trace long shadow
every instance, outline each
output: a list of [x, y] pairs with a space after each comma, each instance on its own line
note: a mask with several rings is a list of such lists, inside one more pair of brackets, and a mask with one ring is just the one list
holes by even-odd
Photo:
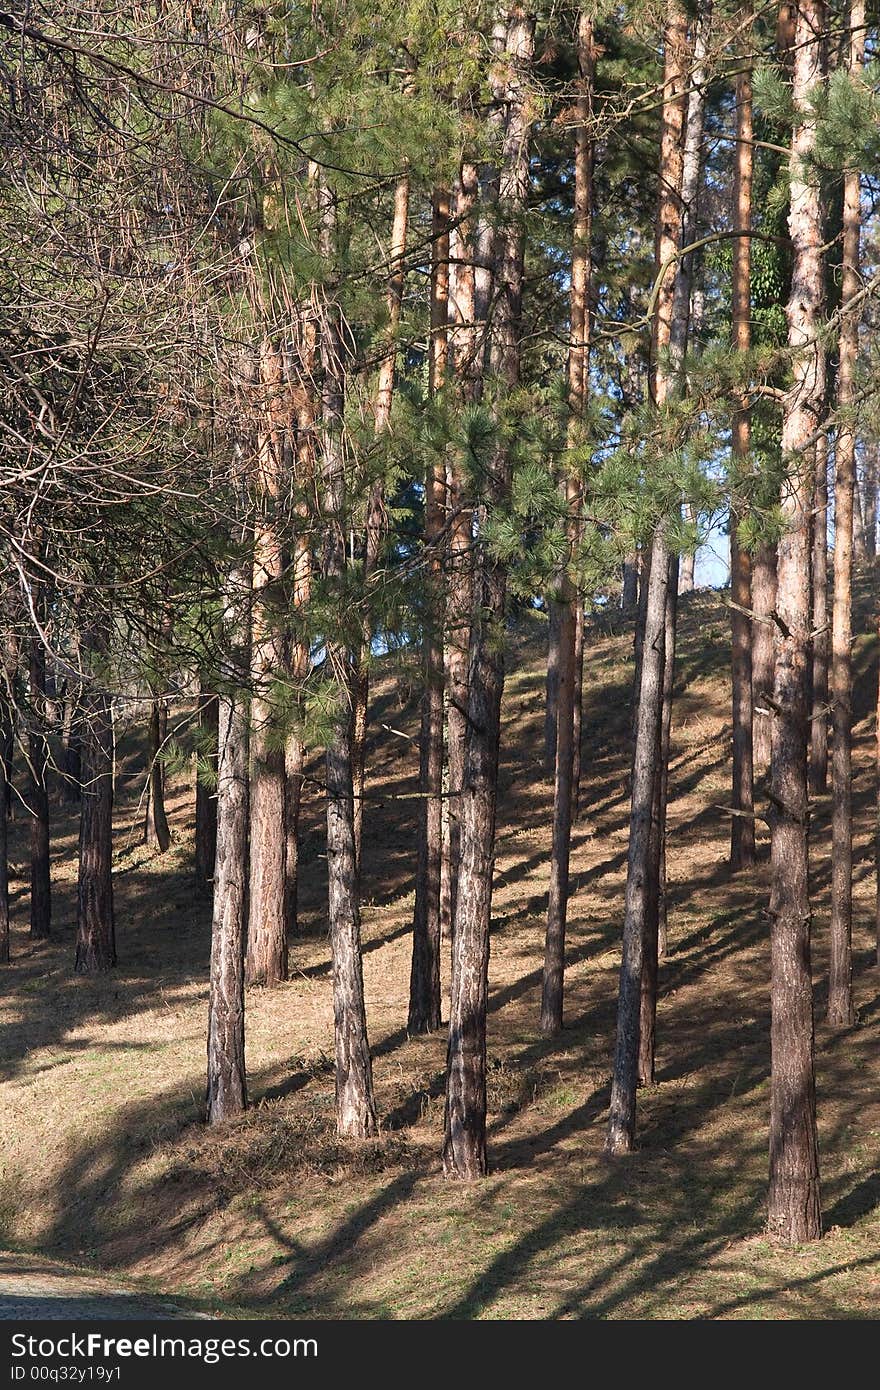
[[827, 1209], [824, 1215], [827, 1226], [850, 1227], [880, 1206], [880, 1170], [858, 1183], [850, 1192], [843, 1195]]
[[[412, 925], [408, 923], [378, 936], [367, 939], [362, 942], [362, 955], [368, 955], [403, 937], [412, 934]], [[292, 967], [292, 974], [308, 980], [326, 978], [332, 975], [332, 960], [328, 959], [312, 966], [300, 967], [294, 963]]]
[[[758, 1227], [764, 1185], [765, 1083], [769, 1058], [766, 998], [753, 992], [766, 981], [766, 926], [752, 885], [729, 879], [725, 867], [696, 865], [670, 895], [674, 910], [696, 895], [707, 914], [725, 894], [724, 909], [705, 925], [672, 938], [669, 957], [661, 968], [658, 1086], [646, 1089], [639, 1098], [640, 1153], [605, 1167], [593, 1163], [608, 1102], [607, 1084], [593, 1084], [587, 1099], [548, 1124], [533, 1110], [527, 1135], [515, 1130], [525, 1106], [492, 1117], [490, 1159], [497, 1174], [538, 1165], [578, 1140], [596, 1171], [587, 1181], [562, 1174], [572, 1190], [503, 1251], [489, 1251], [466, 1291], [449, 1301], [446, 1317], [477, 1317], [533, 1269], [550, 1285], [556, 1252], [614, 1245], [600, 1261], [585, 1258], [589, 1276], [569, 1275], [570, 1285], [554, 1293], [555, 1316], [608, 1316], [635, 1306], [662, 1315], [666, 1290]], [[180, 1254], [187, 1234], [227, 1201], [223, 1184], [213, 1187], [189, 1169], [189, 1142], [198, 1127], [198, 1105], [183, 1082], [160, 1096], [126, 1106], [105, 1138], [80, 1143], [46, 1200], [57, 1208], [47, 1243], [70, 1249], [87, 1239], [122, 1262], [125, 1243]], [[358, 1202], [327, 1234], [308, 1244], [289, 1234], [260, 1200], [259, 1219], [290, 1267], [278, 1288], [259, 1298], [250, 1295], [244, 1277], [237, 1288], [244, 1307], [314, 1308], [314, 1286], [334, 1267], [342, 1290], [333, 1305], [356, 1315], [375, 1316], [379, 1302], [346, 1300], [355, 1280], [384, 1255], [382, 1221], [413, 1196], [426, 1170], [412, 1157], [376, 1191]], [[69, 1015], [50, 1019], [41, 1034], [35, 995], [22, 997], [23, 1025], [59, 1047], [69, 1026], [89, 1016], [118, 1018], [132, 1008], [153, 1006], [160, 992], [192, 981], [194, 962], [204, 969], [207, 932], [175, 946], [157, 908], [159, 926], [147, 925], [138, 933], [140, 955], [95, 992], [72, 981]], [[509, 1049], [509, 1065], [525, 1074], [549, 1061], [563, 1078], [607, 1071], [616, 1002], [611, 972], [578, 985], [578, 1001], [561, 1039], [534, 1039]], [[623, 854], [584, 871], [597, 899], [588, 937], [569, 946], [569, 968], [602, 953], [620, 933], [610, 905], [621, 906], [620, 885], [601, 881], [622, 866]], [[829, 1223], [850, 1226], [870, 1215], [880, 1199], [880, 1175], [837, 1173], [827, 1185]], [[854, 1032], [823, 1047], [821, 1060], [832, 1083], [865, 1066], [872, 1038]], [[173, 1171], [138, 1192], [137, 1205], [124, 1205], [129, 1179], [158, 1135], [175, 1150]], [[422, 1101], [441, 1095], [442, 1071], [385, 1115], [385, 1129], [402, 1128], [419, 1120]], [[304, 1071], [278, 1082], [276, 1068], [251, 1078], [252, 1093], [274, 1101], [295, 1098], [313, 1077]], [[834, 1130], [823, 1135], [823, 1145], [841, 1151], [860, 1119], [858, 1095], [843, 1086]], [[493, 1018], [538, 987], [542, 970], [534, 969], [492, 992], [489, 1008]], [[718, 998], [712, 972], [739, 955], [741, 993]], [[738, 1129], [705, 1134], [708, 1124], [735, 1096]], [[676, 797], [693, 791], [720, 757], [674, 780]], [[413, 823], [410, 802], [387, 807], [384, 830]], [[710, 1303], [715, 1316], [770, 1294], [763, 1291]], [[385, 1036], [373, 1053], [386, 1058], [407, 1043], [401, 1028]], [[407, 934], [407, 924], [365, 942], [372, 951]], [[310, 900], [317, 900], [322, 866], [315, 857], [308, 866]], [[50, 956], [34, 956], [27, 979], [36, 986]], [[263, 1180], [257, 1169], [234, 1178], [249, 1192]], [[126, 875], [135, 890], [156, 889], [148, 874]], [[162, 979], [148, 980], [151, 948], [162, 960]], [[330, 966], [325, 960], [300, 972], [307, 978], [324, 978]], [[678, 833], [692, 833], [709, 813], [702, 809]], [[863, 1019], [877, 1014], [877, 997], [861, 1010]], [[494, 1200], [490, 1183], [474, 1208]], [[821, 1272], [802, 1281], [807, 1288], [828, 1276]], [[150, 1229], [144, 1230], [143, 1210], [151, 1211]], [[609, 819], [619, 797], [602, 810]]]
[[[422, 1175], [420, 1171], [414, 1169], [398, 1174], [374, 1196], [360, 1206], [328, 1235], [310, 1247], [290, 1237], [260, 1203], [256, 1210], [267, 1232], [281, 1248], [288, 1251], [287, 1256], [276, 1257], [275, 1264], [289, 1270], [270, 1295], [257, 1297], [249, 1294], [246, 1285], [240, 1288], [237, 1295], [243, 1307], [262, 1308], [267, 1304], [281, 1304], [288, 1310], [299, 1312], [327, 1312], [315, 1308], [305, 1292], [310, 1281], [320, 1274], [338, 1253], [344, 1252], [347, 1262], [355, 1258], [357, 1245], [378, 1223], [382, 1218], [411, 1197]], [[344, 1316], [363, 1311], [352, 1306], [343, 1309], [337, 1308], [330, 1310], [330, 1316]]]

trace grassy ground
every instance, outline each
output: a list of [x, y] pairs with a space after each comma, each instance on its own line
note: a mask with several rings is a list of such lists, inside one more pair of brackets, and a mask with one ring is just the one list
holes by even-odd
[[[378, 686], [364, 878], [365, 981], [382, 1136], [367, 1145], [339, 1144], [333, 1135], [332, 1015], [323, 880], [321, 805], [315, 790], [305, 808], [302, 933], [293, 945], [290, 983], [248, 996], [248, 1060], [253, 1108], [242, 1122], [210, 1135], [201, 1127], [210, 910], [191, 887], [192, 786], [179, 779], [170, 789], [175, 842], [167, 856], [153, 856], [138, 843], [138, 750], [124, 761], [117, 835], [118, 970], [102, 980], [72, 977], [76, 818], [59, 810], [54, 862], [56, 941], [33, 948], [26, 935], [27, 894], [16, 874], [14, 963], [3, 975], [0, 1020], [0, 1244], [50, 1253], [120, 1275], [200, 1308], [247, 1316], [427, 1318], [637, 1317], [810, 1318], [875, 1316], [880, 1298], [880, 977], [873, 963], [872, 776], [874, 645], [865, 637], [856, 644], [858, 741], [855, 962], [859, 1026], [844, 1032], [824, 1025], [830, 861], [827, 798], [816, 803], [813, 853], [818, 1095], [826, 1237], [814, 1247], [781, 1251], [764, 1238], [769, 1054], [766, 832], [758, 871], [732, 881], [726, 868], [729, 748], [725, 607], [717, 595], [697, 594], [683, 605], [670, 812], [670, 951], [661, 966], [657, 1084], [639, 1094], [640, 1151], [610, 1165], [603, 1157], [625, 869], [631, 632], [594, 630], [587, 655], [583, 815], [575, 831], [564, 1035], [550, 1043], [537, 1033], [552, 790], [539, 771], [543, 706], [539, 620], [514, 638], [505, 700], [489, 1017], [490, 1178], [469, 1188], [445, 1181], [439, 1167], [445, 1039], [405, 1037], [414, 857], [413, 800], [393, 797], [416, 787], [415, 710], [397, 703], [392, 682]], [[21, 817], [12, 854], [19, 871], [26, 861]]]

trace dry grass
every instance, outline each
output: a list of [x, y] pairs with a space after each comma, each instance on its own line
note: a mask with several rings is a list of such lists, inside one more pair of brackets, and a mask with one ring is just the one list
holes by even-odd
[[[640, 1152], [610, 1166], [602, 1156], [617, 977], [626, 840], [626, 750], [631, 633], [595, 630], [588, 652], [584, 812], [574, 836], [565, 1033], [551, 1042], [537, 1033], [551, 797], [539, 767], [543, 702], [538, 632], [524, 627], [509, 661], [491, 967], [489, 1070], [491, 1176], [470, 1188], [443, 1181], [439, 1167], [445, 1038], [405, 1038], [415, 803], [392, 797], [417, 785], [416, 749], [379, 726], [415, 732], [415, 711], [399, 707], [391, 684], [379, 687], [364, 888], [365, 981], [382, 1136], [365, 1146], [339, 1142], [333, 1132], [332, 1015], [324, 907], [321, 806], [316, 796], [306, 804], [302, 930], [287, 986], [248, 995], [248, 1058], [253, 1109], [219, 1135], [201, 1127], [209, 913], [190, 886], [192, 787], [173, 787], [174, 848], [164, 858], [148, 855], [132, 832], [139, 749], [129, 748], [118, 830], [119, 969], [105, 980], [71, 976], [75, 822], [64, 812], [54, 858], [57, 941], [34, 949], [23, 931], [27, 894], [16, 884], [15, 964], [3, 977], [0, 1138], [0, 1231], [3, 1241], [120, 1273], [200, 1306], [247, 1316], [388, 1317], [867, 1317], [876, 1315], [880, 1253], [880, 1106], [877, 1086], [880, 985], [872, 951], [870, 704], [877, 652], [868, 638], [859, 642], [855, 980], [860, 1023], [851, 1033], [816, 1026], [826, 1239], [812, 1248], [777, 1250], [762, 1236], [768, 1093], [768, 953], [765, 868], [733, 881], [726, 870], [728, 756], [725, 611], [717, 596], [697, 595], [684, 606], [670, 814], [670, 953], [661, 970], [657, 1085], [639, 1095]], [[822, 1019], [827, 958], [829, 851], [827, 802], [817, 803], [814, 858], [817, 1019]]]

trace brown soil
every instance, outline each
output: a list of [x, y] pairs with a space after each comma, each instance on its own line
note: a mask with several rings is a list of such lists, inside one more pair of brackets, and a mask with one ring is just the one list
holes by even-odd
[[[157, 857], [140, 845], [134, 806], [144, 777], [138, 741], [124, 745], [116, 853], [119, 967], [109, 978], [72, 976], [76, 818], [56, 807], [54, 942], [34, 947], [26, 937], [27, 889], [15, 880], [14, 963], [3, 975], [0, 1140], [0, 1243], [76, 1259], [196, 1306], [248, 1317], [871, 1317], [880, 1294], [880, 985], [873, 945], [873, 704], [877, 650], [869, 637], [857, 642], [856, 1029], [841, 1032], [825, 1026], [830, 836], [828, 798], [815, 803], [813, 848], [818, 1097], [826, 1237], [796, 1251], [777, 1249], [764, 1237], [769, 1053], [766, 867], [732, 881], [727, 870], [729, 751], [726, 608], [720, 595], [695, 594], [683, 606], [670, 817], [670, 951], [661, 968], [657, 1084], [639, 1094], [639, 1153], [609, 1166], [602, 1156], [614, 1022], [625, 863], [631, 631], [594, 627], [587, 654], [583, 815], [574, 836], [564, 1035], [550, 1043], [537, 1032], [552, 793], [540, 770], [543, 700], [540, 621], [525, 621], [513, 639], [506, 696], [490, 993], [490, 1178], [469, 1188], [443, 1180], [439, 1166], [445, 1038], [405, 1039], [413, 879], [417, 717], [390, 677], [377, 686], [364, 869], [365, 980], [382, 1135], [375, 1143], [342, 1144], [333, 1136], [332, 1013], [323, 890], [323, 842], [318, 761], [305, 810], [302, 934], [292, 947], [292, 979], [280, 989], [249, 992], [247, 1049], [253, 1108], [242, 1122], [211, 1134], [201, 1125], [210, 911], [191, 886], [193, 784], [182, 777], [171, 785], [172, 850]], [[20, 872], [25, 854], [19, 813], [12, 856]]]

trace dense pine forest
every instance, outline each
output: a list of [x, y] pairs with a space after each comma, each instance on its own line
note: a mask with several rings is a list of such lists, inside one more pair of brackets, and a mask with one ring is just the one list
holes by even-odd
[[880, 13], [869, 3], [634, 0], [619, 4], [250, 0], [35, 0], [0, 13], [0, 1085], [0, 1246], [124, 1274], [200, 1309], [254, 1318], [870, 1317], [876, 1314], [880, 1235], [880, 605], [878, 601], [880, 200]]

